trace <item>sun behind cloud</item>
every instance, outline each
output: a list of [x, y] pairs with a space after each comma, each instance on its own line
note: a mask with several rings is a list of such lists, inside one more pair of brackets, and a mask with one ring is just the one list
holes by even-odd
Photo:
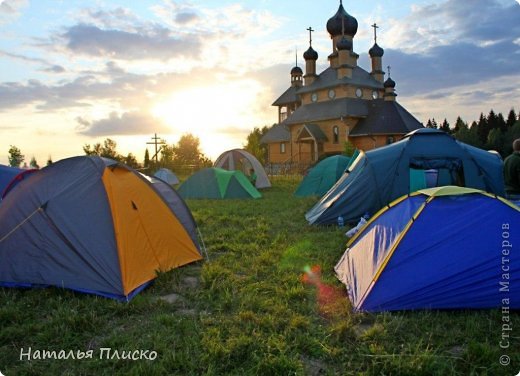
[[263, 99], [265, 90], [259, 82], [249, 79], [195, 87], [173, 93], [165, 100], [156, 104], [152, 109], [152, 114], [160, 119], [166, 124], [171, 127], [172, 133], [177, 134], [191, 133], [199, 137], [204, 152], [213, 157], [225, 151], [224, 147], [238, 147], [245, 142], [246, 135], [256, 126], [263, 126], [259, 119], [265, 117], [264, 121], [268, 121], [267, 117], [259, 113], [260, 109], [266, 107]]

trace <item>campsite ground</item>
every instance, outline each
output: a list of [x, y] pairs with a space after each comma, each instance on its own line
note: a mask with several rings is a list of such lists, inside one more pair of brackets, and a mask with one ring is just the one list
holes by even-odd
[[[0, 372], [6, 375], [161, 375], [290, 375], [340, 375], [357, 374], [430, 375], [467, 374], [514, 375], [520, 368], [518, 313], [508, 315], [513, 327], [509, 348], [501, 349], [504, 313], [496, 310], [438, 312], [434, 311], [375, 314], [354, 314], [332, 269], [343, 252], [345, 241], [343, 231], [335, 227], [322, 228], [307, 226], [303, 215], [313, 203], [314, 199], [297, 199], [291, 196], [299, 181], [292, 179], [278, 179], [260, 200], [188, 201], [204, 236], [210, 259], [160, 275], [154, 284], [127, 304], [103, 298], [55, 289], [30, 290], [0, 289]], [[44, 350], [74, 352], [76, 359], [34, 359], [35, 352]], [[137, 360], [117, 359], [116, 350], [119, 356], [134, 350], [148, 350], [146, 357]], [[303, 272], [313, 266], [321, 268], [321, 276]], [[502, 366], [499, 361], [504, 354], [511, 358], [510, 366]], [[91, 359], [77, 359], [77, 354], [91, 354]], [[155, 360], [148, 360], [152, 351], [157, 353]], [[168, 296], [169, 302], [159, 298]]]

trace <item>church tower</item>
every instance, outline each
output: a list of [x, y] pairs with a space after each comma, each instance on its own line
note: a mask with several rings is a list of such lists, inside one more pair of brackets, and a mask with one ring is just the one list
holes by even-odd
[[318, 54], [312, 47], [312, 32], [314, 31], [310, 26], [307, 30], [309, 31], [309, 48], [305, 52], [303, 56], [306, 62], [306, 72], [304, 78], [305, 82], [305, 86], [311, 85], [317, 77], [316, 70], [316, 62], [318, 58]]
[[[336, 14], [327, 21], [326, 28], [332, 40], [332, 47], [333, 51], [331, 55], [329, 55], [330, 66], [333, 68], [338, 68], [340, 64], [339, 59], [339, 55], [338, 44], [348, 50], [347, 60], [347, 64], [351, 65], [355, 68], [359, 55], [353, 52], [353, 39], [358, 29], [358, 23], [356, 19], [346, 12], [342, 4], [342, 0], [340, 0], [340, 5]], [[346, 43], [340, 43], [342, 39], [346, 39]], [[347, 42], [351, 42], [347, 46]]]
[[370, 74], [379, 82], [383, 83], [384, 77], [384, 73], [382, 70], [382, 58], [384, 51], [377, 43], [377, 28], [379, 28], [375, 22], [372, 26], [374, 29], [374, 45], [370, 48], [369, 53], [371, 59], [371, 63], [372, 69]]

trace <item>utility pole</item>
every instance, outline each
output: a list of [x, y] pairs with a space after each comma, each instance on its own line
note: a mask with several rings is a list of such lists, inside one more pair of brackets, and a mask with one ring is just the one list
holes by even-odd
[[155, 132], [154, 137], [152, 137], [153, 142], [148, 142], [145, 144], [154, 145], [155, 149], [155, 153], [152, 158], [152, 161], [155, 157], [155, 162], [158, 163], [158, 153], [161, 149], [163, 147], [161, 146], [166, 144], [163, 140], [158, 137], [156, 133]]

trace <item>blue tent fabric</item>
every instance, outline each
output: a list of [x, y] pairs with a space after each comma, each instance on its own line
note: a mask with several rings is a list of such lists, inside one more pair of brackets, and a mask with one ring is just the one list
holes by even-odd
[[[2, 260], [10, 260], [0, 264], [0, 274], [3, 280], [19, 280], [18, 270], [24, 270], [23, 279], [34, 285], [44, 285], [65, 286], [76, 290], [103, 291], [109, 294], [118, 295], [122, 290], [121, 277], [116, 252], [97, 252], [93, 250], [116, 249], [116, 242], [113, 232], [112, 217], [104, 188], [99, 182], [106, 164], [100, 158], [72, 158], [53, 164], [33, 175], [30, 180], [24, 181], [3, 200], [0, 206], [0, 217], [2, 221], [0, 239], [16, 228], [15, 232], [1, 243]], [[71, 207], [81, 214], [71, 220], [69, 212]], [[37, 241], [29, 241], [35, 237], [35, 229], [52, 229], [52, 231], [37, 231]], [[30, 218], [30, 226], [20, 226], [18, 226]], [[23, 243], [24, 252], [20, 252], [20, 248]], [[77, 228], [83, 229], [78, 233]]]
[[24, 171], [23, 169], [8, 166], [2, 165], [0, 165], [0, 197], [11, 182], [16, 176]]
[[443, 131], [425, 128], [410, 133], [402, 140], [390, 145], [359, 154], [356, 160], [346, 171], [334, 186], [306, 214], [306, 218], [310, 224], [328, 224], [335, 223], [338, 217], [342, 216], [346, 222], [355, 222], [367, 212], [371, 215], [400, 196], [413, 192], [410, 182], [410, 168], [439, 168], [438, 172], [437, 185], [459, 185], [479, 189], [502, 196], [505, 194], [501, 161], [489, 152], [473, 147], [458, 141]]
[[159, 179], [165, 182], [170, 185], [174, 185], [179, 184], [179, 180], [175, 174], [170, 170], [165, 168], [160, 168], [156, 173], [155, 171], [154, 177]]
[[[481, 193], [464, 194], [434, 197], [424, 194], [407, 197], [383, 210], [363, 228], [351, 244], [335, 268], [338, 278], [345, 284], [354, 309], [358, 311], [384, 311], [426, 309], [482, 308], [502, 307], [502, 298], [509, 298], [512, 310], [520, 307], [520, 255], [512, 251], [508, 244], [519, 244], [520, 240], [520, 210], [500, 199]], [[500, 283], [503, 279], [503, 265], [507, 268], [509, 292], [500, 292]], [[502, 252], [506, 252], [507, 261], [504, 265]], [[504, 230], [504, 223], [510, 228]]]

